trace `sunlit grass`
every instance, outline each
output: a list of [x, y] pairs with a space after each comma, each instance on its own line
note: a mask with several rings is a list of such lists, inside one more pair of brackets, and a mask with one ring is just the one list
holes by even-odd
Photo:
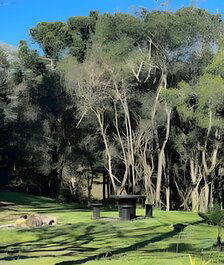
[[[57, 226], [32, 229], [0, 229], [0, 265], [15, 265], [19, 264], [26, 265], [30, 264], [35, 265], [50, 265], [57, 264], [66, 265], [75, 264], [112, 265], [133, 265], [156, 264], [160, 265], [179, 264], [189, 264], [189, 253], [194, 258], [207, 260], [211, 260], [210, 264], [224, 264], [224, 255], [217, 253], [214, 246], [216, 234], [216, 228], [200, 222], [200, 218], [194, 213], [173, 211], [169, 212], [159, 211], [154, 211], [154, 217], [146, 219], [143, 218], [129, 222], [122, 222], [117, 219], [117, 211], [102, 211], [101, 215], [102, 219], [98, 221], [91, 220], [91, 210], [83, 208], [76, 204], [60, 204], [50, 199], [9, 192], [0, 192], [0, 200], [11, 201], [16, 203], [15, 207], [11, 205], [8, 209], [0, 208], [0, 224], [13, 223], [16, 218], [23, 214], [39, 213], [37, 214], [56, 216], [59, 222]], [[140, 208], [136, 210], [139, 216], [144, 216], [144, 210]], [[178, 228], [183, 226], [182, 230]]]

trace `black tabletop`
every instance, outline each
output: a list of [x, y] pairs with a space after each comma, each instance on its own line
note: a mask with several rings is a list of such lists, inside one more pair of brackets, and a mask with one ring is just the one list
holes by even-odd
[[115, 199], [135, 199], [144, 198], [147, 196], [143, 195], [111, 195], [110, 198]]

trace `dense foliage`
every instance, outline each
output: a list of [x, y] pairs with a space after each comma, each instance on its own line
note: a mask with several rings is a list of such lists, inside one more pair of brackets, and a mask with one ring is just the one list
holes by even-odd
[[[41, 22], [30, 30], [31, 37], [42, 47], [44, 56], [39, 56], [37, 52], [29, 49], [25, 41], [20, 42], [16, 59], [10, 61], [8, 54], [0, 49], [0, 76], [1, 98], [0, 111], [1, 131], [1, 167], [5, 180], [1, 183], [9, 183], [29, 191], [56, 197], [65, 191], [76, 198], [82, 197], [84, 188], [88, 188], [88, 197], [91, 197], [92, 178], [99, 169], [105, 168], [115, 194], [138, 193], [146, 194], [146, 202], [167, 209], [181, 209], [205, 212], [215, 199], [222, 205], [224, 199], [222, 190], [224, 114], [224, 86], [223, 23], [219, 15], [213, 15], [202, 9], [188, 6], [175, 12], [139, 10], [135, 15], [119, 13], [113, 14], [101, 14], [93, 10], [87, 17], [70, 17], [67, 22]], [[5, 181], [8, 174], [9, 180]]]

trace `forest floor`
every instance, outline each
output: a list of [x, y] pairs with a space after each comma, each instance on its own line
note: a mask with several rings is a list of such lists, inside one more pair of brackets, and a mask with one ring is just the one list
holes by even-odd
[[[154, 217], [145, 219], [143, 218], [128, 222], [124, 222], [117, 220], [117, 210], [102, 210], [102, 219], [95, 221], [91, 219], [91, 210], [82, 208], [76, 204], [60, 204], [48, 198], [32, 196], [14, 192], [0, 191], [0, 201], [14, 202], [16, 204], [0, 207], [0, 225], [12, 223], [20, 216], [24, 214], [36, 214], [58, 217], [58, 225], [32, 229], [12, 228], [0, 228], [0, 265], [69, 265], [78, 264], [99, 265], [180, 265], [190, 264], [189, 257], [189, 253], [194, 258], [198, 259], [198, 265], [201, 264], [201, 260], [210, 261], [209, 264], [224, 264], [224, 253], [217, 253], [214, 245], [216, 240], [217, 228], [206, 224], [201, 221], [197, 214], [189, 212], [171, 211], [172, 212], [158, 211], [154, 211]], [[144, 215], [144, 209], [136, 209], [139, 216]]]

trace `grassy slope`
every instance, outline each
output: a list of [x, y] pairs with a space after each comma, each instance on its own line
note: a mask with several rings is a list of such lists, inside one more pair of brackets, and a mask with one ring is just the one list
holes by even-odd
[[[196, 214], [187, 212], [169, 212], [155, 211], [154, 218], [148, 219], [144, 219], [128, 222], [122, 222], [112, 218], [108, 220], [104, 217], [117, 217], [117, 211], [103, 211], [101, 215], [103, 218], [99, 221], [95, 221], [91, 220], [91, 211], [87, 209], [81, 209], [75, 204], [59, 204], [50, 199], [11, 192], [0, 192], [0, 200], [16, 202], [16, 206], [12, 206], [7, 208], [0, 208], [0, 224], [12, 223], [18, 216], [26, 213], [30, 214], [35, 213], [46, 215], [56, 216], [60, 222], [57, 226], [32, 229], [0, 229], [0, 265], [31, 265], [52, 265], [56, 264], [65, 265], [79, 264], [106, 265], [144, 265], [151, 264], [156, 265], [183, 264], [189, 264], [188, 254], [190, 253], [195, 257], [201, 257], [202, 248], [204, 259], [212, 261], [208, 264], [224, 264], [224, 255], [216, 252], [213, 246], [215, 242], [216, 232], [216, 228], [199, 222], [200, 220]], [[143, 209], [138, 209], [138, 215], [144, 215]], [[183, 231], [180, 231], [180, 223], [186, 225]], [[110, 256], [106, 258], [105, 255]]]

